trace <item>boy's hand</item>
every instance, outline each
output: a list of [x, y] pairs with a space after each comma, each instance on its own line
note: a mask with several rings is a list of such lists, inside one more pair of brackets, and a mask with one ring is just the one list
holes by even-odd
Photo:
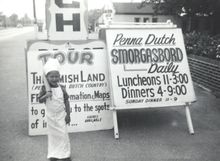
[[48, 98], [52, 97], [52, 93], [53, 92], [49, 91], [47, 93], [46, 91], [45, 97]]
[[65, 120], [66, 124], [70, 124], [71, 118], [70, 120], [70, 115], [67, 114], [65, 118]]

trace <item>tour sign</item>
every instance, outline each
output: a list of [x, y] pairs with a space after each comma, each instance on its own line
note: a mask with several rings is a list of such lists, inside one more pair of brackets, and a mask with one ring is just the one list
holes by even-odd
[[187, 102], [193, 102], [196, 100], [186, 54], [181, 29], [175, 28], [161, 28], [156, 29], [106, 29], [106, 35], [108, 50], [108, 60], [111, 78], [112, 102], [112, 106], [116, 109], [145, 108], [154, 107], [174, 106], [183, 105]]
[[105, 43], [97, 40], [93, 41], [88, 41], [83, 42], [73, 41], [69, 42], [61, 41], [57, 42], [53, 41], [29, 41], [26, 55], [27, 61], [28, 96], [29, 100], [29, 135], [39, 135], [46, 134], [47, 127], [46, 112], [46, 108], [44, 103], [39, 103], [38, 97], [40, 89], [43, 84], [43, 65], [48, 58], [51, 57], [58, 59], [61, 65], [60, 72], [61, 74], [60, 83], [66, 86], [67, 93], [69, 94], [71, 123], [68, 127], [68, 132], [76, 132], [100, 130], [109, 129], [113, 129], [112, 112], [110, 109], [110, 105], [109, 80], [106, 63], [107, 64]]

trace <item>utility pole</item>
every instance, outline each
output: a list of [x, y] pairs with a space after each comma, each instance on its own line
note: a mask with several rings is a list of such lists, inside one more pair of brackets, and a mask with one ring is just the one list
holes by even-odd
[[34, 20], [34, 24], [37, 24], [36, 9], [35, 4], [35, 0], [33, 0], [33, 10]]
[[37, 38], [37, 34], [38, 30], [37, 21], [36, 13], [35, 0], [33, 0], [33, 9], [34, 23], [35, 37], [36, 40]]

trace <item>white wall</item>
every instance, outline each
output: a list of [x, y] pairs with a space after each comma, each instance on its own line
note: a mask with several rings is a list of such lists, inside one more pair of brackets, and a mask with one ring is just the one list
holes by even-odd
[[169, 19], [170, 20], [175, 24], [180, 25], [178, 21], [179, 20], [176, 20], [173, 16], [165, 15], [160, 15], [156, 16], [150, 15], [116, 15], [118, 14], [114, 15], [113, 20], [113, 22], [135, 22], [135, 18], [140, 18], [140, 22], [144, 22], [144, 18], [149, 18], [149, 22], [153, 22], [152, 21], [153, 18], [157, 18], [157, 22], [165, 22]]

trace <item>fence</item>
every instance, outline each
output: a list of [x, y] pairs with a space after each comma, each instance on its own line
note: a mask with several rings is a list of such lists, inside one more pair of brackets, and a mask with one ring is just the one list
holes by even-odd
[[203, 58], [202, 60], [200, 57], [192, 56], [188, 56], [188, 60], [190, 68], [193, 81], [215, 92], [220, 92], [220, 63], [218, 62], [213, 62], [207, 61], [208, 59]]

